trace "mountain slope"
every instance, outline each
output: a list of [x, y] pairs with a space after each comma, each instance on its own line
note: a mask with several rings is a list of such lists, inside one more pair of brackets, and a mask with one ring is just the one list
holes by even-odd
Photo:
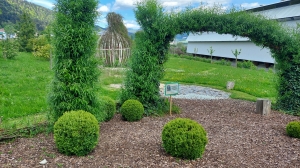
[[17, 23], [19, 20], [19, 16], [24, 12], [28, 13], [35, 23], [38, 30], [43, 30], [53, 19], [53, 12], [50, 10], [45, 8], [23, 0], [0, 0], [0, 27], [4, 25], [2, 24], [6, 22]]

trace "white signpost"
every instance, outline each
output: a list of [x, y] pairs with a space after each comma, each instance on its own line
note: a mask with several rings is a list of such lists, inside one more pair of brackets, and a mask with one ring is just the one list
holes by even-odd
[[170, 115], [172, 115], [171, 110], [172, 112], [172, 98], [171, 96], [173, 95], [177, 95], [179, 92], [179, 83], [175, 82], [169, 82], [165, 84], [165, 96], [170, 96], [170, 99], [169, 97], [170, 105]]

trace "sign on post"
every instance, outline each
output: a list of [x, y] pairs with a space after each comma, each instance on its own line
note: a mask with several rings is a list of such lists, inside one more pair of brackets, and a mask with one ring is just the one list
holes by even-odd
[[173, 82], [169, 82], [171, 83], [166, 83], [165, 86], [165, 94], [166, 96], [177, 95], [179, 92], [179, 83]]
[[171, 96], [173, 95], [177, 95], [179, 92], [179, 83], [175, 82], [168, 82], [170, 83], [166, 83], [165, 86], [165, 94], [166, 96], [170, 96], [169, 102], [170, 100], [170, 115], [172, 115], [172, 98]]

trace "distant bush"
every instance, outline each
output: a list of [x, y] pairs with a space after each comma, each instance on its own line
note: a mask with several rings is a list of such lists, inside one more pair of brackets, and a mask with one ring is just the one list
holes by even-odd
[[96, 146], [98, 142], [99, 138], [99, 125], [97, 120], [91, 113], [84, 111], [80, 110], [78, 111], [74, 111], [66, 112], [55, 122], [54, 129], [54, 140], [59, 152], [68, 155], [73, 155], [82, 156], [86, 155], [92, 151]]
[[18, 42], [16, 40], [7, 38], [7, 39], [2, 40], [2, 54], [3, 58], [11, 59], [15, 58], [18, 54], [19, 46]]
[[100, 110], [104, 112], [106, 114], [105, 121], [109, 121], [114, 117], [116, 110], [116, 102], [111, 98], [107, 96], [101, 96], [100, 99]]
[[208, 142], [208, 140], [206, 136], [206, 132], [202, 126], [195, 121], [185, 118], [178, 118], [173, 120], [172, 120], [165, 125], [162, 132], [162, 140], [163, 144], [162, 144], [167, 153], [175, 157], [178, 157], [186, 159], [192, 159], [201, 158], [201, 157], [205, 150], [205, 147]]
[[36, 57], [45, 58], [50, 59], [50, 54], [51, 46], [48, 42], [46, 36], [42, 35], [37, 38], [31, 39], [29, 44], [31, 44], [33, 49], [33, 55]]
[[180, 42], [175, 45], [170, 46], [169, 51], [171, 53], [177, 55], [182, 55], [186, 54], [187, 46]]
[[293, 122], [289, 122], [286, 127], [286, 131], [289, 136], [292, 137], [296, 138], [300, 138], [300, 121], [291, 121]]
[[176, 55], [172, 55], [171, 53], [171, 56], [183, 58], [191, 60], [199, 61], [209, 63], [212, 61], [209, 59], [196, 56], [188, 55], [182, 55], [180, 56]]
[[257, 69], [257, 68], [253, 63], [253, 62], [249, 60], [245, 61], [245, 60], [242, 62], [240, 62], [236, 65], [240, 68], [251, 69]]
[[219, 60], [221, 61], [216, 61], [213, 63], [220, 65], [231, 66], [231, 62], [224, 59]]
[[125, 101], [122, 105], [120, 109], [120, 113], [121, 113], [123, 118], [128, 121], [133, 122], [131, 121], [136, 121], [140, 120], [143, 116], [144, 112], [144, 108], [142, 104], [137, 100], [130, 99], [126, 101]]
[[43, 46], [39, 46], [35, 48], [35, 52], [33, 52], [33, 55], [36, 57], [45, 58], [50, 59], [50, 55], [51, 45], [49, 44], [47, 44]]

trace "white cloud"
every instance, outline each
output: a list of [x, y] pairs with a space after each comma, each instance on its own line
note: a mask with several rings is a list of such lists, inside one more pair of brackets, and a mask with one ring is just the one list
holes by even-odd
[[184, 7], [196, 5], [200, 5], [202, 3], [206, 4], [210, 6], [216, 4], [220, 4], [227, 5], [232, 0], [184, 0], [186, 1], [178, 0], [159, 0], [159, 2], [161, 2], [163, 6], [168, 8], [173, 7]]
[[178, 5], [179, 7], [178, 2], [163, 2], [162, 5], [166, 7], [178, 7]]
[[[163, 7], [167, 8], [184, 7], [196, 4], [199, 4], [203, 2], [209, 5], [218, 4], [222, 4], [226, 5], [230, 3], [232, 1], [230, 0], [158, 0], [159, 3], [161, 3]], [[114, 10], [117, 10], [121, 8], [134, 8], [136, 3], [142, 0], [115, 0], [113, 7]]]
[[115, 0], [115, 2], [113, 8], [115, 10], [117, 10], [121, 8], [134, 8], [135, 4], [140, 0]]
[[96, 22], [96, 24], [104, 28], [106, 28], [107, 27], [107, 23], [106, 18], [102, 17], [99, 17]]
[[[136, 21], [132, 20], [123, 20], [123, 22], [126, 28], [131, 29], [136, 29], [134, 30], [140, 29], [140, 27], [137, 23]], [[102, 27], [105, 28], [109, 25], [107, 25], [107, 21], [105, 17], [100, 17], [102, 18], [98, 18], [97, 22], [97, 26], [98, 25]]]
[[51, 9], [54, 7], [54, 4], [51, 2], [43, 0], [26, 0], [29, 2], [42, 6], [46, 8]]
[[109, 12], [110, 11], [109, 6], [105, 5], [100, 5], [100, 7], [96, 10], [99, 12]]
[[242, 3], [241, 6], [242, 7], [246, 9], [258, 7], [260, 6], [260, 4], [256, 2], [257, 3]]
[[125, 20], [123, 21], [126, 28], [127, 27], [129, 29], [138, 29], [141, 27], [135, 22], [137, 21], [129, 20]]

